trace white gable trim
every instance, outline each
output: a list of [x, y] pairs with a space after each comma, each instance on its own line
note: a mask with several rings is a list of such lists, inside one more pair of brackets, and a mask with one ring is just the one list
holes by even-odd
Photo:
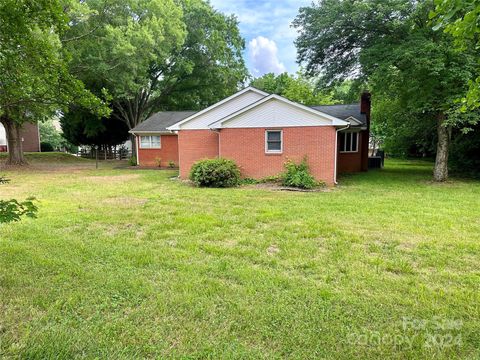
[[[270, 100], [275, 99], [292, 106], [308, 112], [328, 120], [333, 122], [327, 126], [346, 126], [350, 123], [345, 121], [324, 113], [309, 107], [289, 100], [281, 96], [274, 94], [268, 96], [241, 109], [209, 125], [210, 129], [218, 129], [222, 128], [222, 124], [234, 118], [239, 115], [244, 113]], [[326, 125], [319, 124], [318, 126], [326, 126]]]
[[251, 91], [263, 96], [267, 97], [269, 94], [253, 87], [249, 86], [230, 96], [196, 113], [177, 123], [167, 128], [167, 130], [173, 131], [174, 130], [181, 130], [181, 125], [192, 120], [197, 117], [208, 112], [213, 109], [216, 108], [229, 101], [249, 91]]
[[351, 123], [353, 120], [353, 124], [350, 125], [362, 125], [362, 122], [360, 121], [356, 118], [352, 116], [350, 116], [344, 120], [347, 121]]

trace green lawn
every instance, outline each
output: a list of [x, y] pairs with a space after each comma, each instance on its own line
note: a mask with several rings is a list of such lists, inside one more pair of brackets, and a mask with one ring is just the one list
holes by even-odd
[[102, 163], [98, 171], [90, 160], [35, 156], [30, 169], [2, 171], [13, 181], [0, 187], [0, 197], [23, 199], [32, 195], [40, 201], [38, 219], [0, 226], [0, 358], [54, 359], [91, 358], [279, 358], [381, 359], [480, 358], [480, 182], [457, 179], [445, 184], [431, 184], [431, 163], [389, 160], [384, 170], [344, 177], [336, 190], [315, 193], [283, 192], [249, 188], [227, 189], [199, 189], [171, 179], [173, 171], [118, 169], [118, 162]]

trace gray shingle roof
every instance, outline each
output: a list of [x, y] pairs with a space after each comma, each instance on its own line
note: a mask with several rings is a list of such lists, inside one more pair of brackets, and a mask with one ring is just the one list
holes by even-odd
[[[358, 120], [363, 124], [361, 125], [366, 125], [366, 116], [360, 112], [360, 102], [355, 104], [339, 105], [326, 105], [312, 106], [312, 108], [324, 113], [335, 117], [339, 119], [344, 120], [350, 117], [353, 117]], [[354, 124], [351, 125], [354, 126]]]
[[160, 112], [156, 113], [141, 123], [131, 130], [131, 132], [145, 132], [149, 131], [156, 132], [165, 132], [169, 131], [166, 128], [194, 114], [196, 111], [168, 111], [164, 112]]

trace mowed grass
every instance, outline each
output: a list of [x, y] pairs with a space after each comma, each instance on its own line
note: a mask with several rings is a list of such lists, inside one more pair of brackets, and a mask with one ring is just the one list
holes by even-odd
[[118, 163], [103, 163], [97, 171], [93, 161], [31, 156], [31, 169], [3, 170], [12, 183], [0, 186], [0, 198], [36, 196], [39, 207], [38, 219], [0, 226], [0, 358], [50, 359], [157, 358], [199, 358], [380, 359], [449, 359], [454, 358], [473, 359], [480, 358], [480, 182], [458, 179], [439, 185], [431, 182], [431, 163], [388, 160], [384, 170], [342, 177], [340, 186], [331, 191], [314, 193], [283, 192], [252, 188], [224, 189], [199, 189], [171, 179], [175, 171], [117, 169]]

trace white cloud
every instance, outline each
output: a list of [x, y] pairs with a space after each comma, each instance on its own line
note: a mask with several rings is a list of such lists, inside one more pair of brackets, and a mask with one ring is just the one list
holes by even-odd
[[253, 67], [253, 75], [258, 76], [271, 72], [278, 74], [286, 71], [286, 68], [282, 62], [281, 63], [278, 57], [278, 49], [275, 41], [262, 36], [258, 36], [251, 40], [248, 47], [250, 60]]
[[[277, 61], [273, 67], [277, 72], [285, 69], [290, 72], [295, 72], [298, 68], [296, 61], [296, 49], [294, 45], [294, 41], [298, 34], [296, 29], [290, 26], [292, 22], [298, 13], [298, 9], [302, 6], [309, 6], [313, 0], [210, 0], [210, 3], [217, 9], [227, 14], [235, 14], [240, 22], [240, 28], [242, 36], [246, 39], [249, 44], [260, 37], [260, 34], [269, 41], [273, 41], [277, 49], [276, 55]], [[258, 76], [261, 71], [262, 67], [253, 62], [252, 56], [251, 45], [249, 45], [247, 49], [246, 63], [252, 75]]]

